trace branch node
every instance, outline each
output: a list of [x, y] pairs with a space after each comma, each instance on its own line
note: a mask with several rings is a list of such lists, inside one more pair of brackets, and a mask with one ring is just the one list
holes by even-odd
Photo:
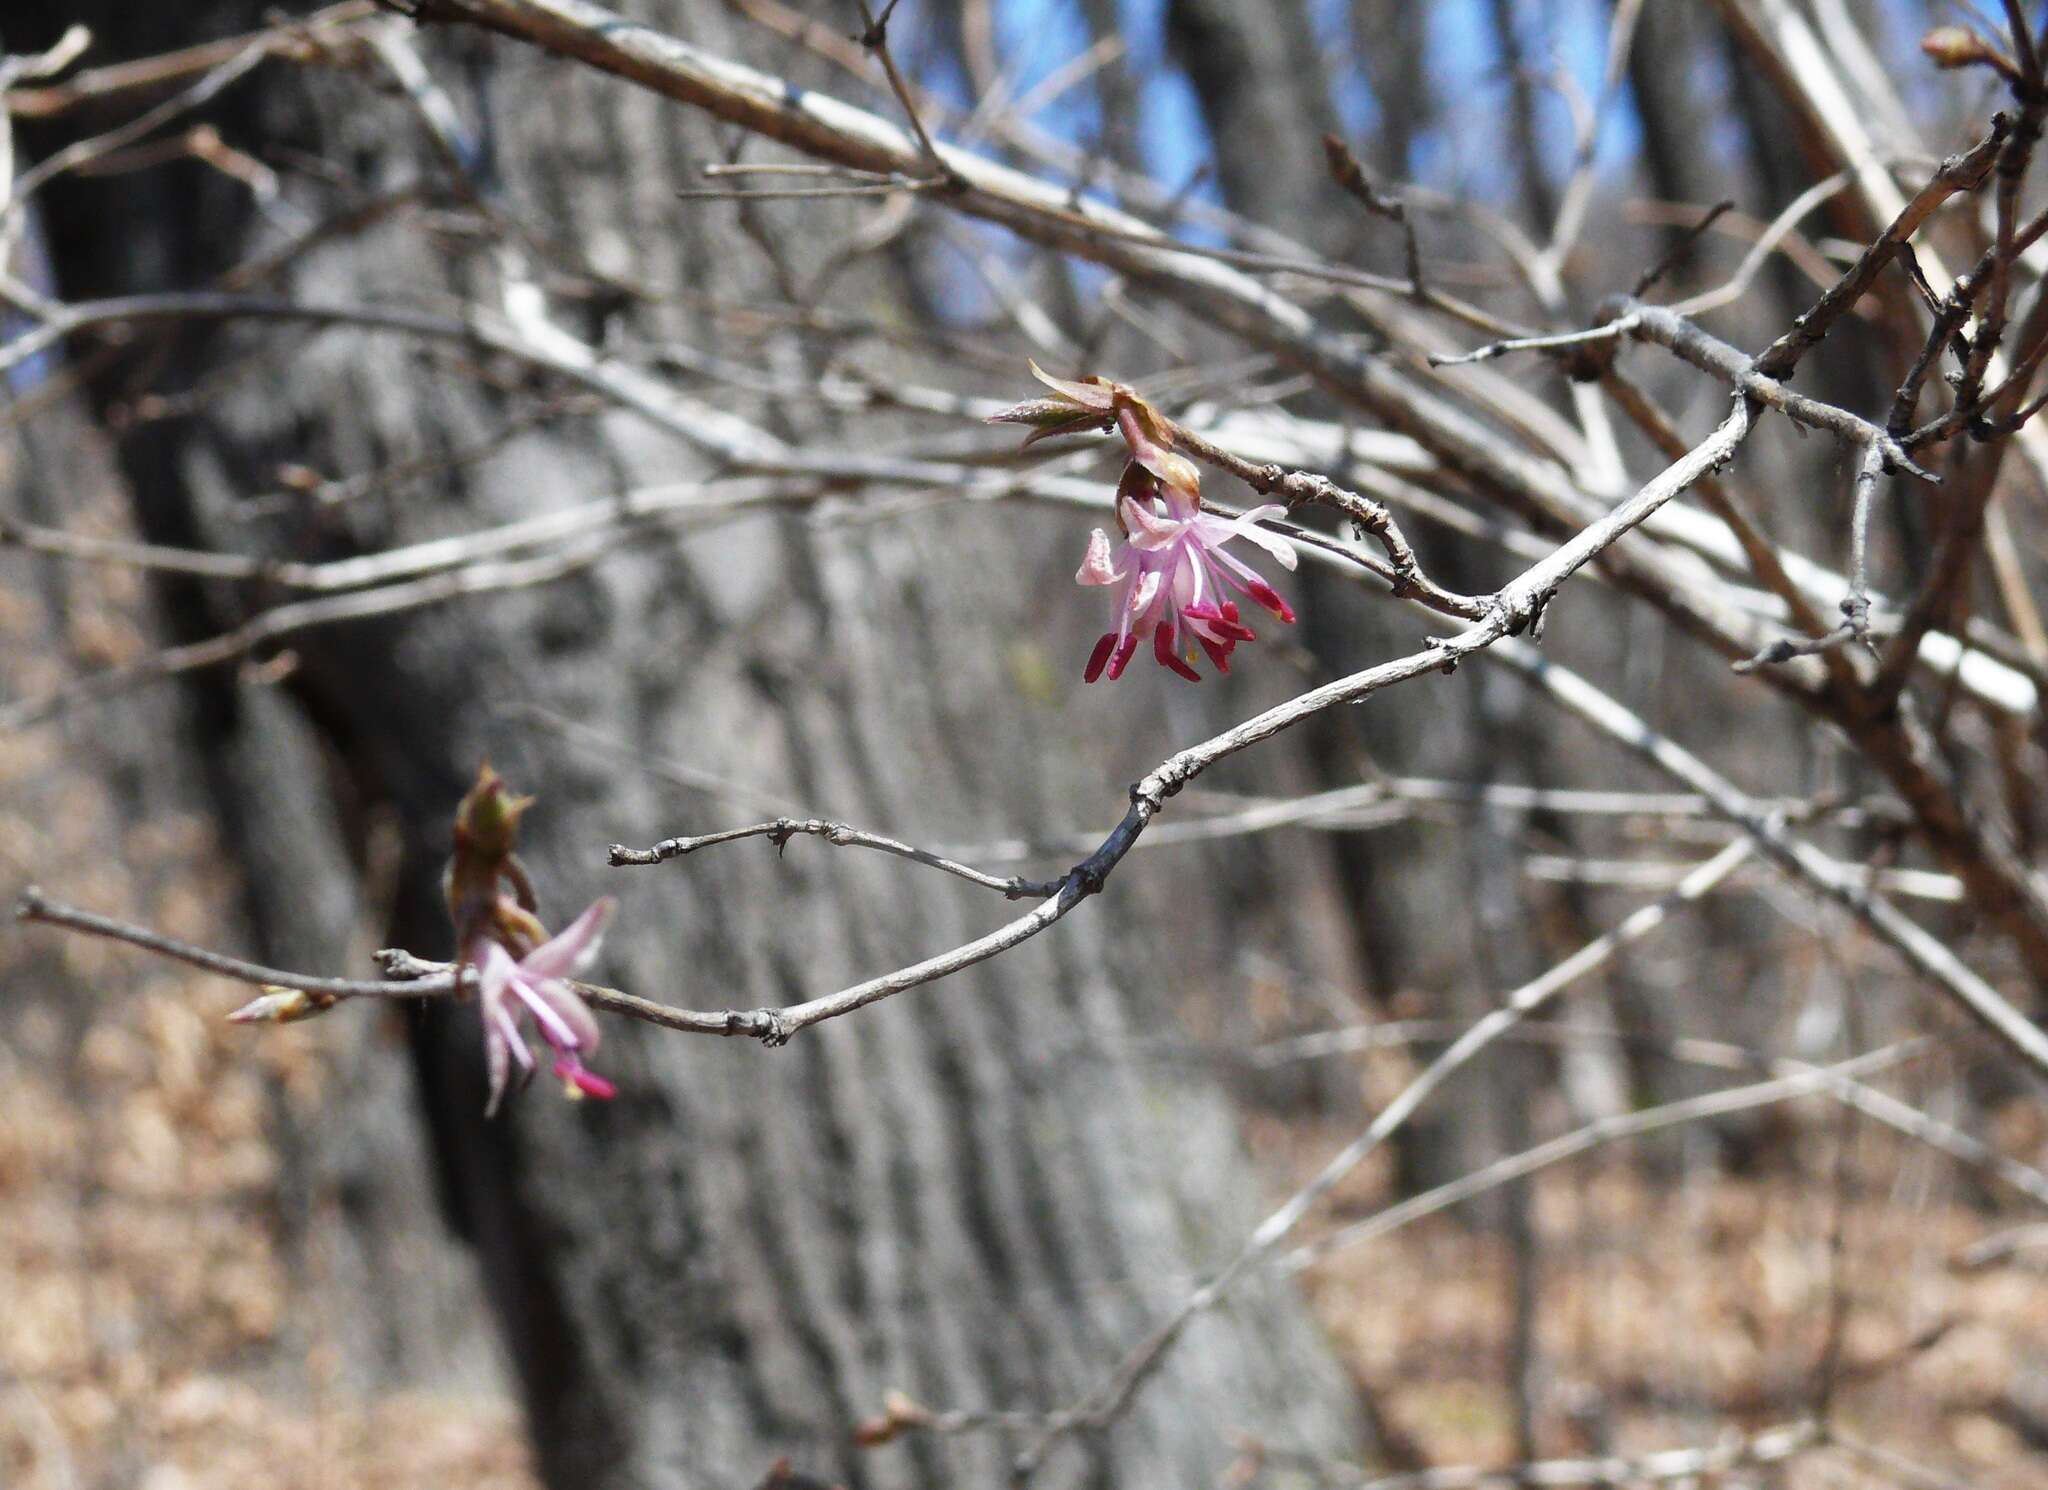
[[795, 1027], [776, 1009], [760, 1008], [752, 1011], [730, 1011], [726, 1017], [728, 1033], [755, 1038], [766, 1047], [779, 1048], [787, 1044], [796, 1032]]

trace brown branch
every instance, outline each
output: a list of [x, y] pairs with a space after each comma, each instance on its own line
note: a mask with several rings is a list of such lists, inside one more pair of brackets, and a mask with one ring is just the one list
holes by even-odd
[[887, 29], [898, 0], [888, 0], [878, 17], [867, 0], [855, 0], [864, 26], [858, 38], [862, 47], [877, 59], [897, 100], [903, 109], [929, 171], [930, 179], [952, 190], [962, 189], [965, 184], [950, 167], [924, 126], [907, 84], [889, 48]]
[[1790, 376], [1800, 361], [1869, 290], [1883, 268], [1941, 205], [1959, 191], [1976, 191], [1990, 173], [2011, 133], [2011, 121], [2002, 114], [1994, 116], [1989, 134], [1967, 152], [1947, 158], [1874, 243], [1867, 246], [1854, 265], [1754, 361], [1754, 370], [1761, 376], [1781, 380]]
[[1670, 245], [1665, 254], [1640, 275], [1630, 291], [1631, 298], [1639, 299], [1684, 261], [1698, 242], [1721, 217], [1735, 208], [1734, 199], [1724, 199], [1716, 203]]
[[375, 16], [380, 8], [373, 0], [345, 0], [311, 15], [255, 31], [143, 59], [85, 70], [64, 83], [8, 90], [4, 101], [6, 110], [16, 118], [45, 119], [89, 103], [101, 103], [127, 93], [158, 91], [188, 76], [208, 72], [255, 46], [277, 55], [292, 55], [305, 49], [306, 39], [332, 29], [338, 31]]
[[1404, 259], [1412, 297], [1423, 304], [1435, 304], [1432, 294], [1425, 283], [1417, 233], [1402, 200], [1374, 187], [1357, 157], [1339, 135], [1329, 133], [1324, 135], [1323, 142], [1328, 168], [1337, 185], [1364, 205], [1370, 213], [1395, 224], [1403, 233]]
[[1366, 496], [1346, 489], [1323, 475], [1288, 469], [1278, 464], [1250, 462], [1169, 419], [1163, 421], [1172, 444], [1186, 455], [1234, 475], [1261, 496], [1281, 496], [1291, 505], [1311, 504], [1325, 506], [1341, 514], [1382, 545], [1392, 568], [1393, 593], [1400, 598], [1412, 598], [1440, 613], [1471, 620], [1486, 614], [1490, 601], [1450, 591], [1427, 576], [1389, 508]]

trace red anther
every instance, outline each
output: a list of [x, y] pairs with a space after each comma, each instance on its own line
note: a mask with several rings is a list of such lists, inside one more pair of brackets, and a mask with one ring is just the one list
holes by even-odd
[[1155, 629], [1155, 657], [1160, 664], [1189, 680], [1199, 682], [1201, 676], [1174, 651], [1171, 633], [1166, 626]]
[[588, 1069], [571, 1053], [558, 1056], [552, 1068], [556, 1077], [572, 1084], [581, 1094], [602, 1099], [612, 1099], [618, 1091], [613, 1083]]
[[1123, 673], [1136, 649], [1138, 638], [1133, 635], [1126, 638], [1113, 654], [1107, 669], [1107, 677], [1112, 681], [1116, 681]]
[[1117, 634], [1113, 632], [1104, 634], [1098, 641], [1093, 650], [1084, 672], [1084, 682], [1091, 684], [1099, 679], [1117, 643]]
[[1260, 604], [1273, 612], [1284, 623], [1292, 624], [1295, 620], [1295, 615], [1285, 601], [1268, 584], [1258, 580], [1249, 580], [1246, 585], [1248, 593]]

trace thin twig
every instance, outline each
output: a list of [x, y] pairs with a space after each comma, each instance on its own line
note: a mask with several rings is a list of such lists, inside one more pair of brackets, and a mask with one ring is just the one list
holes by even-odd
[[819, 837], [836, 846], [850, 846], [878, 850], [951, 874], [974, 884], [1003, 893], [1007, 899], [1042, 899], [1059, 891], [1060, 881], [1031, 881], [1016, 875], [1002, 879], [928, 850], [836, 822], [783, 816], [768, 822], [689, 837], [670, 837], [639, 851], [617, 843], [608, 849], [608, 861], [613, 867], [654, 865], [680, 858], [705, 848], [753, 837], [768, 837], [781, 851], [791, 837], [802, 835]]
[[1934, 1043], [1922, 1038], [1890, 1046], [1833, 1065], [1596, 1120], [1539, 1145], [1488, 1164], [1297, 1247], [1276, 1261], [1277, 1269], [1296, 1274], [1334, 1252], [1374, 1240], [1426, 1216], [1435, 1214], [1501, 1185], [1517, 1180], [1606, 1144], [1704, 1120], [1820, 1094], [1833, 1082], [1890, 1068], [1926, 1053]]
[[1437, 612], [1469, 620], [1485, 615], [1490, 605], [1486, 598], [1461, 595], [1427, 577], [1392, 512], [1381, 503], [1343, 487], [1324, 476], [1272, 464], [1247, 461], [1176, 422], [1166, 420], [1170, 443], [1189, 456], [1230, 473], [1262, 496], [1282, 496], [1290, 505], [1315, 504], [1337, 511], [1382, 545], [1392, 566], [1393, 594], [1413, 599]]
[[1724, 816], [1745, 828], [1775, 864], [1850, 912], [2037, 1074], [2048, 1079], [2048, 1036], [1935, 937], [1869, 888], [1863, 874], [1840, 864], [1788, 832], [1717, 772], [1584, 680], [1517, 643], [1490, 648], [1487, 655], [1523, 674], [1581, 717], [1674, 778], [1709, 797]]
[[923, 155], [932, 181], [946, 189], [962, 190], [966, 184], [949, 165], [926, 130], [906, 82], [895, 61], [888, 43], [887, 28], [898, 0], [888, 0], [878, 16], [872, 9], [868, 0], [856, 0], [863, 27], [858, 39], [862, 47], [879, 61], [891, 89], [902, 108]]
[[1358, 1137], [1327, 1162], [1309, 1182], [1263, 1220], [1233, 1258], [1211, 1278], [1187, 1295], [1178, 1307], [1125, 1355], [1112, 1374], [1086, 1399], [1023, 1451], [1015, 1465], [1018, 1478], [1036, 1468], [1060, 1437], [1081, 1429], [1105, 1427], [1119, 1417], [1195, 1319], [1214, 1307], [1275, 1251], [1324, 1197], [1407, 1122], [1429, 1096], [1478, 1055], [1587, 973], [1609, 962], [1618, 951], [1662, 925], [1674, 909], [1700, 897], [1744, 862], [1751, 848], [1740, 839], [1700, 867], [1682, 887], [1654, 905], [1643, 907], [1533, 980], [1508, 993], [1497, 1008], [1471, 1026], [1403, 1088]]
[[1630, 291], [1631, 298], [1639, 299], [1682, 262], [1698, 242], [1724, 214], [1733, 210], [1736, 204], [1733, 199], [1723, 199], [1712, 206], [1668, 248], [1665, 254], [1640, 275]]
[[1598, 1458], [1537, 1460], [1497, 1468], [1445, 1467], [1373, 1477], [1360, 1476], [1345, 1482], [1351, 1490], [1517, 1490], [1521, 1487], [1610, 1487], [1617, 1490], [1646, 1483], [1701, 1481], [1746, 1468], [1783, 1463], [1817, 1447], [1822, 1441], [1816, 1424], [1803, 1420], [1750, 1434], [1728, 1434], [1709, 1445], [1626, 1456], [1607, 1456]]
[[418, 981], [364, 980], [308, 975], [272, 968], [216, 952], [51, 899], [35, 885], [21, 890], [14, 904], [14, 917], [21, 922], [43, 924], [119, 942], [246, 984], [262, 987], [282, 987], [335, 998], [374, 997], [415, 997], [454, 992], [454, 974], [446, 970]]
[[1895, 254], [1897, 246], [1910, 240], [1931, 215], [1955, 193], [1979, 189], [1997, 162], [2011, 130], [2011, 121], [1998, 114], [1985, 138], [1963, 154], [1948, 158], [1842, 277], [1776, 341], [1754, 360], [1755, 373], [1778, 381], [1789, 377], [1807, 351], [1819, 343], [1838, 320], [1859, 302]]
[[1322, 138], [1328, 167], [1338, 186], [1361, 202], [1371, 213], [1395, 224], [1403, 234], [1404, 261], [1412, 296], [1420, 303], [1433, 304], [1431, 293], [1425, 282], [1417, 233], [1404, 204], [1397, 196], [1379, 191], [1372, 183], [1356, 156], [1340, 136], [1330, 132]]

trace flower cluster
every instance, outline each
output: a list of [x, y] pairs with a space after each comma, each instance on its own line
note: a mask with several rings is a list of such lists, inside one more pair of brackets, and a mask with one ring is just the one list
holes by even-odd
[[525, 1081], [537, 1064], [522, 1023], [528, 1013], [554, 1054], [553, 1071], [569, 1096], [612, 1097], [615, 1086], [583, 1065], [583, 1056], [599, 1046], [599, 1026], [569, 980], [595, 957], [616, 903], [608, 896], [595, 902], [559, 934], [550, 938], [538, 918], [531, 883], [515, 852], [518, 821], [533, 799], [513, 796], [488, 764], [458, 809], [454, 830], [454, 851], [444, 876], [444, 887], [456, 933], [459, 964], [477, 968], [489, 1087], [487, 1115], [496, 1111], [515, 1064]]
[[1263, 549], [1287, 570], [1295, 568], [1295, 554], [1287, 540], [1257, 525], [1286, 511], [1278, 504], [1259, 507], [1231, 520], [1202, 512], [1199, 471], [1171, 446], [1166, 420], [1127, 387], [1095, 380], [1074, 382], [1050, 377], [1035, 366], [1031, 369], [1057, 396], [1018, 405], [995, 419], [1035, 426], [1027, 441], [1094, 428], [1116, 427], [1131, 453], [1117, 490], [1114, 510], [1123, 541], [1113, 544], [1104, 530], [1095, 530], [1076, 578], [1083, 585], [1115, 586], [1115, 626], [1098, 640], [1083, 674], [1086, 682], [1120, 677], [1140, 645], [1149, 640], [1157, 662], [1190, 681], [1201, 680], [1193, 665], [1199, 648], [1222, 673], [1236, 644], [1256, 639], [1233, 596], [1241, 594], [1290, 624], [1294, 613], [1264, 579], [1224, 547], [1239, 538]]

